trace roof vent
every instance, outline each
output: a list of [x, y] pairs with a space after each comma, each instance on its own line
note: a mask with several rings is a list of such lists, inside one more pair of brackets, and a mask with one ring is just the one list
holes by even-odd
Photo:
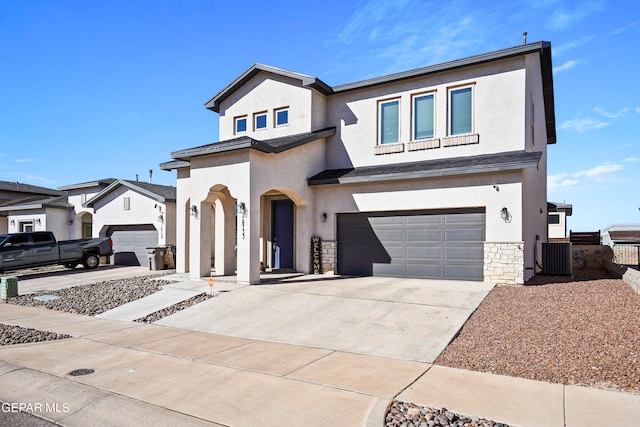
[[523, 44], [526, 45], [527, 43], [527, 32], [523, 32]]

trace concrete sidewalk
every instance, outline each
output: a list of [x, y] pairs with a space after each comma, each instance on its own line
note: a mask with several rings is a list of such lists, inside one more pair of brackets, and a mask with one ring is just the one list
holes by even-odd
[[[640, 416], [640, 396], [574, 386], [567, 386], [441, 367], [423, 363], [205, 333], [155, 325], [141, 324], [56, 312], [47, 309], [0, 304], [0, 322], [71, 334], [73, 339], [0, 347], [0, 402], [31, 404], [34, 415], [68, 426], [103, 425], [194, 425], [261, 426], [302, 425], [316, 426], [353, 425], [383, 426], [386, 408], [394, 398], [432, 407], [444, 407], [460, 413], [479, 416], [519, 426], [635, 425]], [[82, 376], [69, 376], [75, 369], [95, 369], [94, 373]]]
[[202, 292], [195, 290], [169, 288], [165, 287], [159, 291], [145, 297], [130, 302], [100, 314], [95, 317], [118, 320], [132, 321], [186, 300], [202, 293]]

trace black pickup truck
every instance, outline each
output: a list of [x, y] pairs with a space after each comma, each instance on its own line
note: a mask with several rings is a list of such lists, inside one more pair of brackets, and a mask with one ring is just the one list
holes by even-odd
[[57, 242], [53, 233], [45, 231], [43, 232], [31, 232], [7, 234], [0, 234], [0, 273], [4, 271], [59, 264], [71, 269], [82, 263], [85, 269], [94, 269], [98, 267], [100, 256], [110, 256], [113, 252], [111, 238], [82, 239]]

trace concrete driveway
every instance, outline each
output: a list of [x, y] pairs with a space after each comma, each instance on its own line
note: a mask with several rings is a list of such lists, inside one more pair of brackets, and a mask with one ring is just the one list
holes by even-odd
[[[371, 277], [351, 278], [316, 276], [303, 276], [284, 280], [277, 283], [241, 287], [220, 293], [207, 301], [156, 322], [158, 324], [191, 330], [259, 340], [420, 362], [433, 363], [494, 285], [481, 282], [407, 279]], [[202, 288], [202, 282], [193, 282], [193, 288]], [[176, 285], [184, 288], [186, 283]]]

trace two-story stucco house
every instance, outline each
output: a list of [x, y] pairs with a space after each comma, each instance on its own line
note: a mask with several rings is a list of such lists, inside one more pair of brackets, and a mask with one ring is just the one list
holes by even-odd
[[219, 114], [220, 142], [176, 151], [162, 169], [177, 170], [177, 270], [195, 277], [209, 276], [214, 265], [215, 274], [236, 275], [239, 282], [258, 283], [261, 267], [309, 272], [334, 272], [338, 274], [496, 281], [517, 284], [535, 274], [536, 260], [547, 237], [547, 203], [546, 199], [547, 145], [556, 142], [551, 52], [550, 42], [538, 42], [405, 72], [332, 87], [314, 77], [256, 63], [208, 101], [205, 107]]

